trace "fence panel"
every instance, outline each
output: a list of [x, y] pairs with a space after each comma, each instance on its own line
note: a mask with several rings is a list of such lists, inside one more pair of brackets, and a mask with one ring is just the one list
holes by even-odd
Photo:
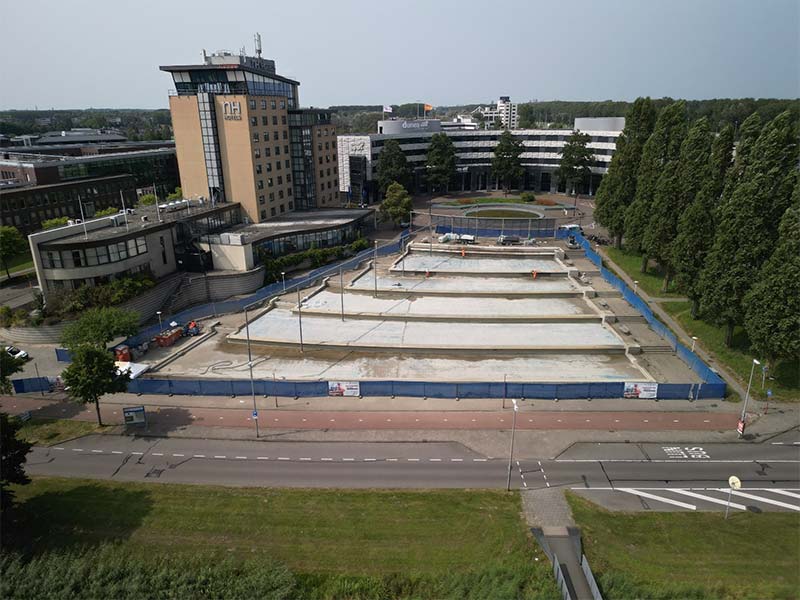
[[50, 391], [51, 385], [47, 377], [35, 377], [31, 378], [26, 378], [11, 380], [15, 393], [26, 393], [46, 391]]
[[545, 399], [556, 399], [557, 384], [537, 383], [525, 383], [523, 386], [523, 391], [522, 395], [524, 398]]
[[556, 397], [560, 399], [581, 399], [590, 397], [590, 383], [567, 383], [565, 384], [558, 384], [556, 387]]
[[457, 384], [453, 383], [429, 382], [424, 382], [425, 397], [444, 398], [457, 398]]
[[222, 396], [232, 396], [232, 391], [231, 382], [228, 380], [219, 380], [210, 379], [206, 380], [199, 380], [199, 395]]
[[171, 380], [171, 385], [172, 393], [176, 395], [197, 395], [200, 390], [200, 381], [194, 380], [187, 380], [178, 379], [174, 380]]
[[693, 391], [693, 384], [660, 383], [658, 384], [657, 397], [660, 399], [687, 399], [694, 396], [691, 392]]
[[55, 352], [56, 356], [58, 362], [71, 362], [72, 360], [71, 354], [68, 349], [62, 348], [55, 348]]
[[327, 381], [323, 381], [319, 382], [295, 382], [295, 395], [299, 397], [316, 397], [327, 396], [328, 392], [328, 385]]

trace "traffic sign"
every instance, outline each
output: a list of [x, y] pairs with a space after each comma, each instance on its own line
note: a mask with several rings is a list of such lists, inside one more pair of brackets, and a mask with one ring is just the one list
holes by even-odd
[[256, 410], [255, 409], [252, 413], [253, 420], [258, 418], [258, 411]]
[[744, 420], [740, 419], [737, 424], [737, 431], [739, 435], [743, 435], [744, 433], [745, 428], [745, 424]]
[[741, 487], [741, 483], [740, 479], [736, 476], [730, 476], [728, 481], [730, 489], [740, 489]]

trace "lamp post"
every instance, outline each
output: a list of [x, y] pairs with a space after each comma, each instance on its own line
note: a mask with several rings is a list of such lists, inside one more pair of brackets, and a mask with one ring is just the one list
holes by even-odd
[[696, 342], [698, 338], [697, 336], [692, 336], [691, 340], [692, 338], [691, 352], [694, 352], [695, 350]]
[[636, 293], [638, 288], [638, 280], [634, 280], [634, 293]]
[[378, 292], [377, 273], [378, 266], [377, 262], [378, 258], [378, 242], [376, 239], [374, 242], [373, 273], [374, 275], [374, 297], [377, 297]]
[[286, 291], [285, 272], [281, 272], [282, 281], [283, 287], [283, 291], [286, 292]]
[[300, 295], [300, 289], [298, 284], [297, 291], [298, 311], [299, 333], [300, 349], [302, 353], [304, 350], [303, 338], [302, 323], [302, 301]]
[[516, 420], [518, 409], [517, 399], [512, 399], [513, 407], [512, 432], [509, 456], [507, 486], [507, 491], [510, 491], [510, 487], [512, 468], [513, 455], [515, 434]]
[[160, 334], [162, 330], [163, 331], [162, 319], [161, 314], [162, 316], [162, 311], [158, 310], [156, 313], [158, 317], [159, 323], [159, 332]]
[[[755, 368], [755, 366], [762, 364], [756, 359], [753, 359], [751, 369], [751, 373], [750, 375], [744, 403], [740, 419], [741, 423], [744, 424], [746, 415], [746, 411], [749, 399], [749, 395], [750, 391]], [[742, 437], [744, 431], [744, 427], [742, 425], [742, 431], [739, 436]]]
[[339, 272], [340, 294], [341, 316], [342, 323], [345, 320], [344, 311], [343, 274], [343, 270], [341, 264], [340, 266]]
[[256, 403], [254, 382], [253, 375], [253, 368], [250, 337], [249, 330], [249, 320], [247, 308], [245, 305], [244, 310], [246, 322], [246, 335], [249, 371], [249, 375], [251, 386], [251, 391], [253, 407], [253, 419], [255, 423], [256, 433], [257, 439], [259, 436], [258, 413]]

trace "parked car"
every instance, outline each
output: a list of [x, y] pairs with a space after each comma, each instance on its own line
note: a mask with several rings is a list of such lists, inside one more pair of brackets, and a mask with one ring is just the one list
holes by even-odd
[[438, 237], [438, 243], [448, 243], [452, 241], [457, 241], [459, 238], [458, 234], [448, 232]]
[[514, 245], [520, 245], [521, 241], [519, 236], [507, 235], [502, 235], [497, 238], [497, 245], [503, 246]]
[[23, 360], [27, 360], [29, 357], [28, 353], [25, 351], [13, 346], [6, 346], [5, 349], [6, 353], [13, 358]]

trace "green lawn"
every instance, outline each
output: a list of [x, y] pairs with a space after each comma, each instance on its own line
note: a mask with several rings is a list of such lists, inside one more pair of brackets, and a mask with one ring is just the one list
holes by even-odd
[[[19, 271], [33, 267], [33, 260], [29, 251], [9, 259], [8, 264], [9, 272], [12, 274]], [[0, 264], [0, 273], [5, 274], [5, 270]]]
[[493, 197], [471, 198], [462, 198], [442, 203], [442, 204], [450, 206], [467, 206], [475, 204], [488, 204], [511, 203], [524, 204], [520, 197]]
[[28, 421], [24, 422], [19, 435], [24, 439], [37, 446], [50, 446], [66, 440], [90, 434], [110, 430], [111, 426], [99, 427], [96, 423], [90, 422], [64, 419], [32, 418]]
[[367, 594], [347, 594], [344, 590], [391, 588], [385, 597], [474, 597], [523, 598], [556, 597], [546, 558], [531, 539], [521, 518], [519, 495], [492, 491], [356, 491], [231, 488], [164, 484], [155, 485], [38, 477], [30, 485], [17, 488], [20, 516], [19, 531], [26, 531], [24, 546], [42, 554], [110, 544], [129, 561], [140, 562], [167, 556], [176, 560], [191, 559], [212, 565], [228, 557], [234, 561], [277, 560], [294, 572], [305, 597], [321, 595], [331, 597], [380, 597]]
[[[743, 328], [737, 326], [734, 332], [733, 347], [729, 348], [724, 344], [725, 332], [723, 327], [718, 327], [701, 320], [691, 318], [690, 302], [662, 302], [663, 309], [676, 318], [689, 335], [697, 336], [700, 344], [718, 360], [738, 375], [743, 385], [747, 385], [754, 356], [749, 352], [749, 342]], [[767, 376], [773, 376], [774, 380], [767, 379], [764, 392], [761, 388], [761, 373], [757, 367], [751, 392], [755, 398], [766, 399], [765, 393], [768, 388], [773, 389], [773, 399], [785, 401], [800, 401], [800, 366], [797, 361], [783, 361]]]
[[683, 599], [688, 598], [797, 598], [800, 587], [800, 515], [793, 513], [733, 514], [726, 522], [722, 512], [626, 513], [609, 512], [574, 494], [567, 493], [577, 525], [581, 527], [585, 552], [605, 598]]
[[609, 258], [634, 280], [639, 281], [639, 286], [649, 295], [657, 297], [679, 296], [681, 295], [675, 288], [674, 283], [671, 284], [668, 292], [662, 292], [664, 275], [661, 269], [651, 261], [649, 265], [646, 273], [641, 273], [640, 269], [641, 265], [641, 254], [629, 252], [624, 249], [620, 250], [612, 246], [605, 248]]
[[475, 211], [468, 216], [477, 217], [504, 218], [525, 219], [529, 220], [542, 218], [535, 213], [522, 210], [504, 209], [494, 209], [488, 208]]

